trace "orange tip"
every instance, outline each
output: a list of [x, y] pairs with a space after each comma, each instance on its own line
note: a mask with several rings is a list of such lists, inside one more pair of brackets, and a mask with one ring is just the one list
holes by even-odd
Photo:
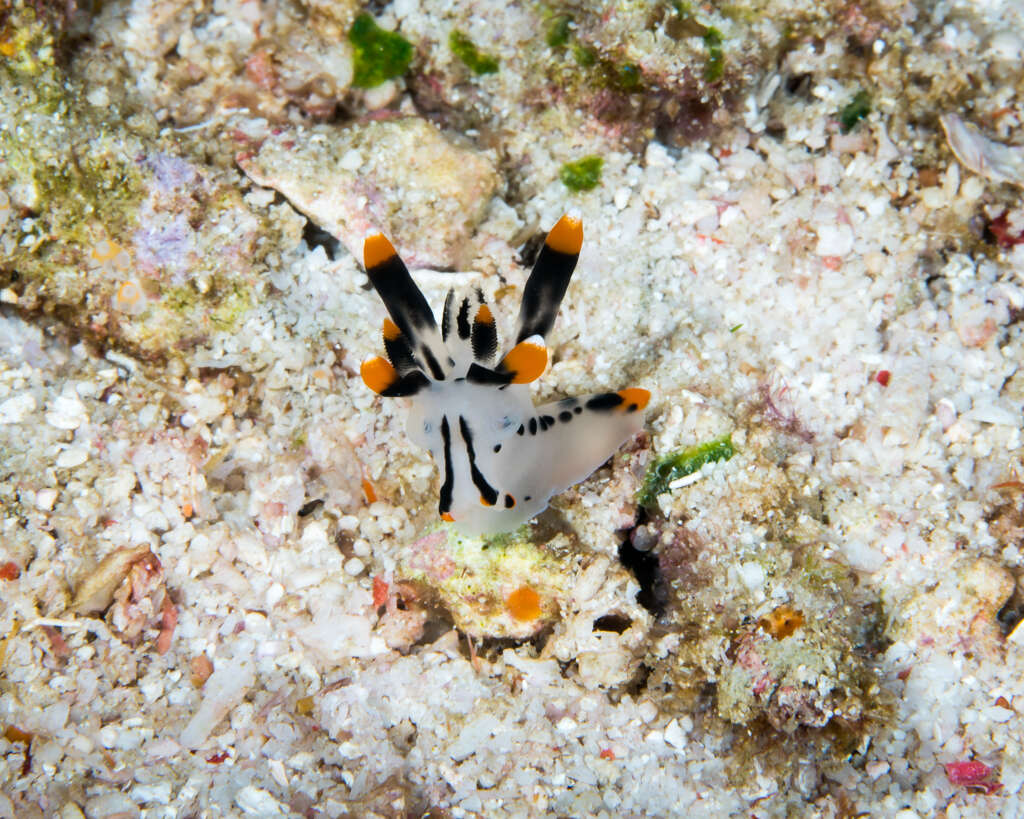
[[381, 357], [375, 357], [362, 362], [360, 373], [364, 382], [373, 392], [380, 394], [396, 381], [398, 377], [395, 369], [387, 360]]
[[623, 399], [624, 404], [623, 408], [627, 411], [641, 410], [645, 408], [649, 402], [651, 394], [648, 390], [641, 388], [628, 388], [618, 392], [619, 396]]
[[481, 323], [494, 324], [494, 318], [489, 308], [486, 304], [481, 304], [476, 314], [474, 321]]
[[512, 348], [502, 361], [501, 368], [508, 372], [515, 373], [511, 383], [519, 384], [530, 383], [538, 379], [543, 373], [547, 365], [548, 358], [546, 347], [527, 338]]
[[454, 517], [449, 513], [446, 512], [441, 514], [441, 518], [447, 522], [454, 522]]
[[370, 269], [378, 266], [386, 262], [392, 257], [396, 255], [396, 251], [391, 243], [383, 233], [377, 233], [366, 238], [364, 242], [363, 256], [365, 268]]
[[383, 338], [387, 341], [395, 341], [401, 334], [401, 332], [397, 325], [389, 318], [385, 318], [382, 330]]
[[104, 262], [112, 260], [121, 252], [122, 248], [115, 242], [111, 240], [103, 240], [95, 245], [92, 249], [90, 254], [95, 261]]
[[582, 221], [566, 214], [562, 216], [549, 233], [546, 239], [547, 246], [556, 251], [571, 255], [579, 254], [583, 240], [583, 234]]
[[538, 619], [542, 613], [541, 601], [538, 593], [526, 584], [512, 591], [506, 600], [506, 605], [509, 612], [515, 619], [522, 621], [532, 621]]

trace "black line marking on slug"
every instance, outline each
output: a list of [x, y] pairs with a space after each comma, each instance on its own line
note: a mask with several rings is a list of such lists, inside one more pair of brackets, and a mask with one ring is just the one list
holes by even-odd
[[596, 395], [590, 398], [586, 403], [587, 409], [598, 411], [607, 411], [616, 408], [624, 402], [622, 396], [614, 392], [609, 392]]
[[471, 383], [498, 386], [507, 386], [511, 381], [515, 374], [510, 372], [499, 372], [474, 362], [470, 366], [467, 372], [466, 380]]
[[423, 389], [429, 386], [429, 381], [422, 371], [416, 369], [400, 377], [379, 393], [383, 397], [406, 397], [415, 395]]
[[423, 345], [421, 348], [421, 355], [433, 378], [438, 381], [444, 380], [445, 375], [439, 363], [427, 346]]
[[498, 500], [498, 491], [492, 487], [477, 467], [471, 431], [464, 417], [459, 415], [460, 432], [465, 443], [473, 482], [481, 495], [481, 499], [489, 506], [493, 506]]
[[450, 431], [447, 416], [443, 416], [440, 429], [442, 438], [445, 476], [440, 491], [439, 514], [443, 515], [451, 510], [454, 477], [451, 462], [451, 446]]

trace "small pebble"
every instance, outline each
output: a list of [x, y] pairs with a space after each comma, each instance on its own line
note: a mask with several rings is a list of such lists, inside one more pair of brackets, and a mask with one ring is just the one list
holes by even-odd
[[47, 423], [58, 429], [67, 430], [74, 430], [88, 422], [89, 418], [85, 407], [78, 397], [72, 394], [66, 394], [58, 397], [51, 402], [49, 410], [45, 415]]
[[23, 393], [7, 399], [0, 404], [0, 424], [21, 423], [26, 419], [28, 415], [36, 409], [36, 399], [29, 393]]
[[73, 468], [81, 465], [88, 460], [88, 451], [86, 447], [82, 446], [74, 446], [66, 449], [59, 453], [56, 459], [56, 466], [60, 468]]

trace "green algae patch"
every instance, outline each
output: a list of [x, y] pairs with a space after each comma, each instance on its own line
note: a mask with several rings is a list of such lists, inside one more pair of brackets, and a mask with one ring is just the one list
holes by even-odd
[[871, 102], [869, 93], [863, 89], [858, 91], [851, 101], [840, 110], [839, 115], [840, 127], [843, 133], [847, 133], [859, 122], [867, 116], [871, 109]]
[[557, 16], [550, 22], [545, 39], [548, 46], [554, 49], [560, 49], [568, 44], [571, 34], [571, 29], [572, 17], [566, 14], [562, 14]]
[[702, 36], [708, 52], [708, 60], [705, 66], [704, 77], [709, 82], [716, 82], [722, 78], [724, 71], [724, 56], [722, 47], [723, 36], [715, 27], [708, 27]]
[[348, 38], [353, 47], [354, 72], [352, 85], [359, 88], [371, 88], [379, 85], [386, 81], [403, 75], [407, 70], [413, 55], [412, 45], [400, 35], [380, 28], [369, 13], [362, 13], [355, 20], [349, 32]]
[[559, 177], [563, 184], [571, 191], [578, 192], [590, 190], [596, 187], [600, 181], [604, 159], [595, 155], [591, 155], [572, 162], [566, 163], [560, 168]]
[[610, 64], [608, 68], [609, 72], [608, 76], [610, 81], [615, 88], [626, 93], [634, 93], [643, 90], [643, 77], [640, 68], [631, 62], [622, 64]]
[[709, 463], [730, 460], [736, 452], [728, 434], [709, 442], [677, 451], [657, 459], [649, 469], [638, 497], [641, 506], [648, 507], [655, 505], [658, 495], [669, 491], [671, 483], [696, 472]]
[[499, 62], [494, 56], [481, 52], [468, 36], [461, 31], [453, 30], [449, 37], [449, 46], [454, 55], [470, 69], [475, 75], [482, 75], [496, 73], [499, 67]]
[[572, 49], [573, 57], [578, 65], [585, 68], [593, 67], [597, 60], [597, 53], [594, 49], [577, 44], [575, 44]]

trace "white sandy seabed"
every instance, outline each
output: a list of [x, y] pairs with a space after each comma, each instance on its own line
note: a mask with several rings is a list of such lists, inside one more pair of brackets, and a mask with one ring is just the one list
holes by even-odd
[[[157, 373], [117, 353], [103, 358], [44, 333], [10, 311], [0, 319], [0, 441], [5, 501], [0, 563], [14, 562], [21, 576], [0, 581], [3, 676], [0, 686], [0, 816], [112, 817], [413, 815], [520, 816], [1019, 816], [1024, 775], [1024, 631], [1003, 635], [995, 619], [1021, 565], [1023, 247], [948, 253], [926, 225], [963, 223], [984, 208], [987, 182], [951, 157], [929, 187], [919, 188], [913, 146], [893, 143], [876, 116], [845, 137], [827, 123], [849, 94], [825, 85], [784, 142], [766, 135], [757, 106], [727, 140], [673, 151], [653, 142], [642, 156], [610, 154], [598, 190], [573, 198], [554, 180], [518, 215], [494, 202], [488, 224], [549, 226], [570, 203], [582, 213], [588, 238], [552, 342], [557, 361], [540, 384], [547, 396], [640, 384], [653, 390], [649, 427], [655, 452], [712, 438], [731, 408], [767, 383], [809, 434], [787, 464], [827, 491], [828, 552], [851, 567], [885, 606], [889, 646], [876, 658], [878, 683], [892, 707], [847, 757], [823, 759], [786, 734], [775, 740], [791, 761], [785, 771], [736, 755], [730, 730], [709, 730], [644, 690], [629, 693], [605, 684], [615, 671], [582, 673], [559, 653], [601, 650], [602, 640], [575, 630], [617, 604], [628, 608], [637, 589], [578, 574], [577, 605], [554, 630], [559, 651], [518, 643], [473, 660], [454, 630], [400, 651], [401, 612], [374, 607], [373, 578], [395, 581], [399, 552], [417, 539], [429, 514], [395, 496], [364, 503], [361, 470], [380, 487], [400, 463], [405, 488], [432, 504], [433, 468], [404, 438], [401, 408], [370, 396], [351, 370], [375, 350], [381, 309], [354, 259], [300, 246], [273, 276], [276, 294], [254, 308], [231, 335], [213, 336], [195, 365], [224, 372], [199, 379], [182, 368]], [[741, 558], [720, 595], [784, 602], [787, 592], [751, 563], [764, 529], [719, 509], [744, 460], [710, 465], [686, 488], [691, 526], [710, 540], [735, 539]], [[163, 568], [138, 569], [118, 592], [105, 620], [73, 610], [70, 592], [104, 554], [148, 546]], [[583, 541], [604, 542], [621, 520], [599, 502], [604, 475], [584, 485], [572, 503]], [[437, 306], [447, 279], [424, 273], [425, 291]], [[308, 498], [326, 499], [314, 514], [297, 515]], [[345, 340], [342, 354], [322, 342], [334, 334]], [[611, 637], [610, 666], [623, 653]], [[164, 601], [177, 613], [171, 634]]]

